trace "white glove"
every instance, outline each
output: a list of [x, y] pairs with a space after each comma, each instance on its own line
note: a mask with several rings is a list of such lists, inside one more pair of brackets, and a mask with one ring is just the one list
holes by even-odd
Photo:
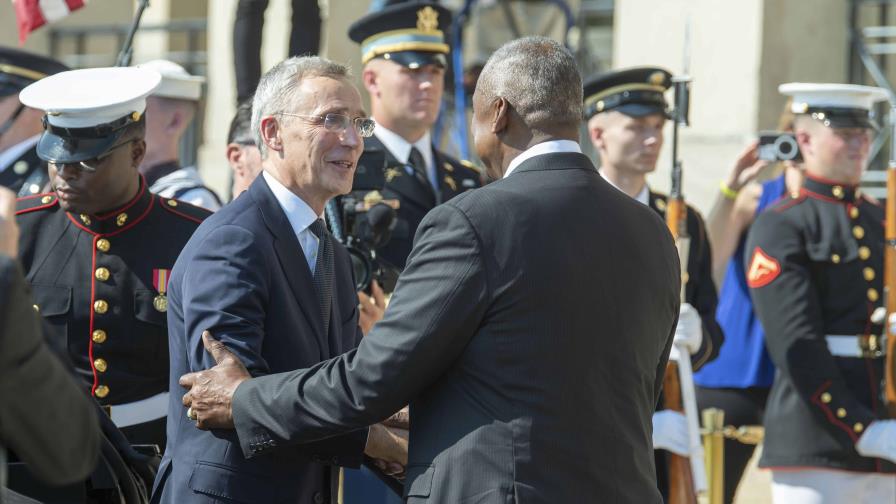
[[693, 306], [687, 303], [682, 303], [680, 307], [680, 313], [677, 325], [674, 334], [673, 345], [677, 347], [685, 347], [691, 356], [700, 349], [703, 338], [702, 320], [697, 311]]
[[653, 431], [652, 441], [654, 449], [664, 449], [683, 456], [689, 456], [689, 437], [686, 417], [682, 413], [672, 410], [662, 410], [654, 413], [652, 417]]
[[878, 420], [873, 422], [867, 427], [855, 446], [858, 453], [863, 456], [868, 457], [882, 458], [896, 463], [896, 420]]

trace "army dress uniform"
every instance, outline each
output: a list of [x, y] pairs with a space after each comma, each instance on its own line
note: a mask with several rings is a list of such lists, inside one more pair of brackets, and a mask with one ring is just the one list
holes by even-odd
[[[860, 478], [862, 473], [896, 474], [896, 465], [886, 460], [861, 456], [856, 450], [856, 444], [871, 423], [886, 417], [881, 395], [884, 360], [882, 342], [876, 337], [882, 333], [881, 325], [873, 321], [875, 311], [882, 306], [883, 285], [884, 211], [854, 187], [807, 174], [801, 191], [787, 196], [758, 216], [750, 231], [746, 247], [745, 269], [756, 311], [766, 333], [766, 345], [777, 371], [766, 408], [764, 448], [759, 466], [773, 469], [773, 486], [779, 473], [789, 478], [812, 469], [826, 469], [825, 478]], [[810, 113], [830, 127], [868, 127], [868, 110], [822, 107], [806, 109], [805, 98], [794, 96], [794, 113]], [[811, 488], [824, 488], [820, 477], [788, 483]], [[891, 478], [885, 500], [896, 499], [896, 478]], [[849, 495], [852, 502], [872, 502], [865, 498]], [[845, 479], [840, 486], [851, 484]]]
[[[167, 277], [185, 243], [209, 212], [185, 203], [152, 194], [135, 167], [101, 166], [100, 170], [120, 170], [123, 176], [139, 177], [139, 189], [127, 203], [98, 215], [76, 214], [63, 210], [55, 193], [25, 197], [18, 201], [17, 220], [21, 233], [19, 256], [34, 295], [35, 307], [51, 328], [50, 341], [66, 351], [91, 393], [109, 412], [110, 416], [132, 444], [156, 444], [164, 448], [168, 382], [167, 301]], [[76, 70], [62, 73], [33, 84], [21, 92], [20, 99], [32, 107], [46, 109], [45, 131], [36, 149], [42, 158], [61, 166], [75, 165], [102, 155], [119, 142], [127, 127], [141, 120], [146, 97], [159, 80], [158, 73], [134, 68]], [[98, 89], [83, 92], [76, 100], [60, 95], [59, 89], [90, 82], [104, 82], [123, 91], [115, 93]]]
[[[372, 138], [365, 139], [365, 153], [375, 150], [383, 150], [385, 155], [385, 184], [382, 196], [387, 199], [396, 199], [401, 202], [396, 214], [396, 224], [390, 240], [378, 250], [379, 255], [392, 264], [403, 269], [407, 258], [411, 250], [416, 230], [426, 213], [437, 205], [450, 199], [463, 192], [480, 186], [480, 175], [478, 170], [468, 163], [459, 161], [440, 151], [427, 142], [433, 155], [435, 179], [437, 183], [434, 190], [431, 180], [420, 177], [408, 160], [402, 161], [391, 150], [387, 148], [377, 134], [383, 135], [382, 128], [378, 125]], [[404, 142], [404, 151], [409, 153], [411, 145]], [[395, 142], [399, 144], [403, 141], [395, 135]]]
[[[34, 195], [41, 192], [48, 183], [47, 163], [37, 156], [35, 148], [40, 134], [35, 134], [0, 151], [0, 186], [8, 187], [20, 196]], [[49, 58], [12, 48], [0, 47], [0, 99], [16, 94], [30, 84], [42, 78], [68, 69], [64, 64]], [[10, 117], [0, 124], [0, 141], [6, 135], [13, 133], [13, 129], [21, 126], [15, 122], [27, 108], [20, 103]]]
[[[422, 218], [429, 210], [462, 192], [481, 186], [480, 172], [471, 164], [457, 160], [440, 151], [432, 144], [429, 132], [412, 144], [397, 134], [377, 123], [373, 138], [365, 139], [365, 152], [386, 151], [384, 198], [399, 200], [396, 224], [388, 244], [378, 249], [379, 256], [402, 270], [412, 247], [414, 236]], [[436, 3], [408, 2], [390, 6], [359, 19], [349, 28], [349, 37], [361, 45], [362, 65], [377, 57], [414, 69], [430, 65], [445, 67], [450, 49], [443, 35], [451, 27], [451, 12]], [[359, 165], [365, 162], [363, 154]]]

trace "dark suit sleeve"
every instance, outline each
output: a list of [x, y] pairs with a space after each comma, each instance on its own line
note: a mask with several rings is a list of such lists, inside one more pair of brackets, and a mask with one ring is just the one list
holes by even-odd
[[319, 439], [380, 421], [408, 403], [447, 371], [462, 352], [480, 325], [490, 298], [479, 237], [465, 215], [448, 202], [431, 211], [421, 223], [414, 248], [385, 316], [361, 342], [358, 349], [307, 370], [262, 377], [241, 383], [235, 394], [233, 404], [234, 422], [245, 454], [252, 457], [254, 444], [267, 442], [298, 443]]
[[[201, 334], [207, 329], [239, 357], [253, 376], [267, 375], [271, 369], [262, 355], [265, 337], [277, 339], [276, 328], [265, 327], [266, 312], [269, 301], [270, 270], [268, 266], [270, 259], [264, 257], [253, 233], [239, 226], [228, 225], [211, 232], [200, 244], [184, 274], [182, 306], [188, 346], [187, 351], [191, 372], [212, 368], [215, 362], [202, 343]], [[364, 430], [338, 438], [293, 448], [313, 455], [315, 459], [339, 465], [359, 466], [367, 436]]]
[[[808, 404], [821, 424], [845, 447], [852, 448], [859, 437], [852, 426], [857, 423], [867, 425], [877, 418], [875, 414], [859, 401], [850, 389], [827, 345], [823, 328], [822, 304], [810, 271], [811, 264], [799, 229], [776, 210], [762, 213], [751, 227], [747, 242], [745, 258], [748, 277], [757, 275], [751, 269], [759, 270], [760, 264], [767, 273], [765, 281], [752, 283], [750, 291], [756, 312], [765, 330], [766, 347], [772, 360], [779, 372], [790, 378], [799, 397]], [[834, 415], [841, 408], [845, 415]]]
[[717, 357], [724, 339], [722, 330], [716, 319], [716, 310], [718, 302], [718, 294], [712, 275], [712, 255], [703, 220], [699, 213], [691, 209], [689, 217], [693, 222], [691, 231], [692, 247], [695, 247], [695, 252], [689, 259], [689, 280], [693, 285], [688, 290], [687, 301], [697, 310], [702, 320], [703, 332], [703, 342], [697, 352], [691, 356], [692, 366], [695, 371]]
[[42, 481], [55, 485], [68, 484], [84, 478], [92, 471], [97, 461], [100, 447], [100, 429], [91, 399], [79, 388], [71, 375], [44, 342], [39, 318], [33, 307], [33, 302], [19, 266], [9, 257], [0, 255], [0, 374], [0, 444], [12, 449]]

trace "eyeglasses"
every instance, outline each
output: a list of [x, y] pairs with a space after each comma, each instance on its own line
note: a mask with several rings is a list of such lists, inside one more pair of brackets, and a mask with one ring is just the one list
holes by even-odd
[[351, 124], [359, 136], [364, 138], [368, 138], [372, 136], [375, 127], [375, 123], [371, 118], [361, 117], [352, 118], [343, 114], [329, 113], [323, 116], [293, 114], [285, 112], [278, 112], [282, 115], [297, 117], [305, 119], [313, 119], [319, 123], [323, 124], [324, 129], [332, 133], [342, 134]]
[[136, 140], [133, 138], [115, 145], [98, 156], [84, 161], [67, 163], [53, 163], [60, 166], [72, 166], [77, 168], [82, 171], [93, 173], [98, 170], [105, 159], [112, 154], [113, 151], [119, 148], [130, 144]]

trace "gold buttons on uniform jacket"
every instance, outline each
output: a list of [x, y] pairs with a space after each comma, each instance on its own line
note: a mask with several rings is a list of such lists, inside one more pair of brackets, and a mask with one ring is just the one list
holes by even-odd
[[864, 429], [864, 425], [861, 423], [855, 423], [853, 427], [854, 431], [857, 433], [861, 433]]
[[52, 197], [50, 196], [45, 196], [41, 199], [41, 203], [43, 204], [47, 204], [51, 202], [52, 201]]
[[104, 300], [98, 300], [94, 302], [94, 309], [97, 313], [102, 314], [103, 314], [107, 312], [109, 307], [108, 303]]
[[96, 269], [95, 273], [95, 277], [97, 280], [105, 282], [110, 278], [110, 273], [108, 269], [104, 267], [101, 267]]
[[875, 271], [871, 268], [866, 266], [863, 270], [863, 275], [866, 281], [870, 281], [874, 280], [875, 276]]
[[849, 215], [852, 219], [856, 219], [859, 215], [859, 211], [857, 207], [851, 207], [849, 210]]
[[126, 213], [120, 213], [116, 218], [116, 222], [117, 226], [121, 227], [122, 226], [127, 222], [128, 216]]
[[872, 302], [876, 302], [879, 298], [879, 294], [877, 290], [873, 288], [869, 288], [867, 292], [867, 296], [868, 300]]
[[94, 360], [94, 368], [99, 372], [105, 372], [107, 369], [107, 363], [103, 358], [99, 358]]
[[836, 264], [840, 263], [841, 259], [840, 255], [836, 254], [832, 254], [831, 259], [832, 262]]
[[854, 227], [853, 228], [853, 234], [856, 239], [861, 239], [864, 237], [865, 233], [864, 229], [860, 226], [856, 226]]
[[93, 330], [92, 336], [92, 340], [94, 343], [101, 344], [105, 342], [107, 338], [107, 333], [103, 330]]
[[830, 393], [829, 393], [826, 392], [821, 395], [821, 401], [824, 403], [830, 403], [832, 399], [832, 397]]
[[80, 219], [84, 224], [89, 226], [91, 224], [91, 220], [88, 215], [84, 214], [80, 214]]
[[176, 200], [171, 199], [167, 201], [167, 204], [172, 207], [176, 207], [178, 204]]
[[870, 256], [870, 249], [866, 246], [860, 246], [858, 250], [859, 256], [862, 260], [867, 260]]
[[843, 199], [844, 195], [844, 191], [842, 187], [843, 186], [836, 185], [832, 187], [832, 193], [835, 198], [839, 199]]
[[844, 418], [846, 415], [847, 414], [845, 409], [843, 408], [838, 408], [836, 412], [836, 416], [839, 418]]
[[40, 311], [39, 305], [35, 304], [33, 306], [34, 311], [39, 313]]
[[105, 239], [99, 239], [96, 244], [97, 251], [98, 250], [102, 252], [108, 252], [110, 249], [110, 244], [109, 240]]
[[103, 398], [107, 396], [109, 394], [110, 390], [108, 386], [103, 385], [99, 385], [95, 390], [94, 392], [95, 396], [99, 398]]

